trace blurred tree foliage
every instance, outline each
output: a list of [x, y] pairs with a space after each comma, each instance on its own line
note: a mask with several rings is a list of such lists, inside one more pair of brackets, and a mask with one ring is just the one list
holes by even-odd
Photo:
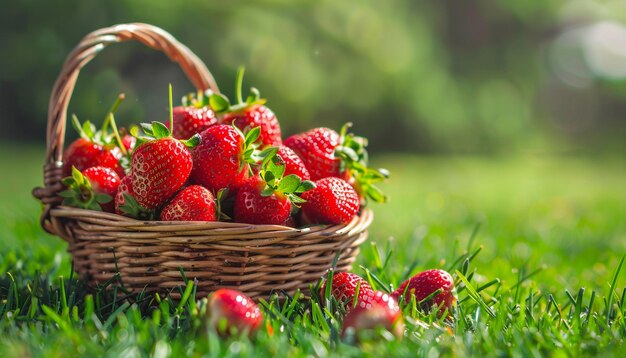
[[[516, 0], [413, 1], [409, 0], [300, 1], [272, 0], [254, 2], [193, 0], [182, 2], [157, 0], [80, 1], [76, 0], [22, 0], [12, 2], [0, 12], [0, 109], [2, 114], [3, 138], [41, 140], [44, 132], [49, 93], [65, 57], [85, 34], [98, 28], [126, 22], [145, 22], [162, 27], [188, 46], [203, 60], [214, 74], [223, 92], [232, 96], [236, 68], [243, 64], [247, 69], [243, 87], [256, 86], [277, 114], [286, 135], [320, 125], [338, 127], [345, 121], [353, 121], [355, 131], [370, 137], [371, 145], [377, 149], [431, 152], [492, 152], [515, 150], [562, 134], [545, 120], [547, 114], [537, 102], [546, 78], [541, 49], [554, 27], [560, 2]], [[166, 118], [167, 83], [172, 82], [177, 96], [193, 90], [180, 71], [162, 55], [137, 44], [122, 44], [106, 49], [81, 73], [70, 108], [80, 119], [100, 120], [118, 93], [124, 91], [127, 98], [117, 117], [123, 123]]]

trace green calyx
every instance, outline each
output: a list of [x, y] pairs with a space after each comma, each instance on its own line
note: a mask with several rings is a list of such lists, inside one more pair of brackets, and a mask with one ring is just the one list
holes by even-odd
[[284, 176], [285, 168], [285, 164], [277, 154], [279, 148], [271, 147], [263, 151], [265, 157], [262, 161], [261, 170], [259, 174], [265, 182], [265, 186], [260, 194], [263, 196], [270, 196], [276, 193], [284, 195], [297, 207], [306, 201], [299, 196], [301, 194], [311, 189], [315, 188], [315, 184], [309, 180], [302, 181], [298, 175], [292, 174]]
[[210, 105], [209, 98], [214, 93], [210, 90], [206, 90], [205, 92], [199, 91], [195, 93], [190, 93], [183, 97], [181, 101], [182, 105], [186, 107], [194, 107], [199, 109], [206, 107]]
[[61, 180], [62, 182], [68, 189], [61, 192], [58, 194], [65, 199], [63, 199], [63, 205], [98, 211], [102, 211], [101, 204], [105, 204], [111, 202], [113, 198], [108, 195], [94, 192], [90, 182], [79, 170], [72, 166], [72, 175]]
[[262, 161], [267, 155], [269, 148], [262, 151], [258, 149], [260, 145], [257, 141], [260, 135], [261, 131], [258, 126], [242, 132], [233, 122], [232, 127], [243, 139], [243, 144], [240, 159], [240, 172], [247, 164], [251, 173], [251, 166]]
[[237, 72], [236, 87], [237, 104], [231, 105], [230, 100], [222, 94], [218, 94], [214, 93], [209, 95], [209, 104], [215, 113], [220, 114], [240, 112], [254, 105], [262, 105], [266, 103], [266, 100], [261, 98], [259, 90], [253, 87], [250, 89], [250, 93], [244, 103], [242, 93], [243, 76], [245, 71], [244, 67], [240, 67]]
[[141, 220], [153, 220], [157, 219], [156, 212], [148, 209], [139, 204], [135, 198], [131, 194], [123, 193], [124, 200], [124, 204], [120, 206], [120, 210], [126, 216]]
[[348, 122], [342, 128], [340, 132], [339, 146], [335, 149], [335, 156], [341, 160], [341, 165], [340, 169], [342, 173], [346, 173], [355, 180], [355, 187], [361, 196], [379, 203], [383, 203], [387, 201], [387, 196], [375, 184], [386, 180], [389, 176], [388, 170], [382, 168], [378, 169], [368, 168], [368, 154], [366, 148], [368, 144], [367, 139], [363, 137], [357, 136], [352, 133], [348, 133], [348, 130], [353, 124]]
[[[115, 124], [114, 118], [114, 114], [119, 107], [121, 103], [125, 98], [125, 94], [121, 93], [116, 100], [107, 114], [100, 130], [96, 129], [95, 125], [88, 120], [81, 124], [77, 116], [73, 114], [71, 121], [73, 127], [81, 138], [85, 139], [93, 143], [101, 145], [106, 148], [110, 149], [116, 146], [120, 147], [121, 151], [125, 154], [125, 149], [119, 137], [119, 133]], [[111, 126], [112, 132], [109, 132], [109, 126]]]
[[[130, 134], [137, 138], [137, 142], [136, 147], [138, 147], [145, 142], [172, 137], [172, 131], [164, 124], [154, 120], [151, 124], [147, 123], [141, 123], [140, 126], [133, 126], [130, 130]], [[199, 134], [195, 134], [190, 138], [186, 140], [180, 140], [187, 148], [191, 149], [200, 144], [201, 140], [201, 136]], [[169, 128], [173, 128], [173, 114], [172, 91], [172, 87], [170, 83], [169, 88]]]

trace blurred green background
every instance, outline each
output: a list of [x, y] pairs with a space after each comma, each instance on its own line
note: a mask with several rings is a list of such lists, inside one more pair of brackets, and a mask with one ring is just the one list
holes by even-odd
[[[49, 92], [67, 54], [87, 32], [118, 23], [142, 21], [163, 27], [200, 56], [214, 74], [223, 91], [232, 95], [236, 68], [243, 64], [247, 69], [244, 87], [257, 86], [279, 117], [286, 135], [321, 125], [337, 127], [347, 120], [355, 123], [354, 131], [369, 137], [372, 149], [378, 152], [505, 154], [509, 153], [622, 154], [626, 152], [626, 81], [626, 31], [621, 21], [626, 20], [626, 3], [620, 1], [563, 0], [559, 1], [497, 0], [433, 1], [240, 1], [134, 1], [118, 0], [102, 2], [70, 0], [43, 1], [25, 0], [9, 4], [0, 14], [0, 106], [3, 128], [0, 134], [3, 141], [25, 140], [43, 143]], [[118, 117], [123, 124], [166, 117], [167, 83], [173, 83], [176, 97], [193, 90], [179, 69], [164, 56], [133, 42], [107, 48], [81, 73], [69, 110], [80, 118], [100, 121], [119, 91], [128, 95]]]

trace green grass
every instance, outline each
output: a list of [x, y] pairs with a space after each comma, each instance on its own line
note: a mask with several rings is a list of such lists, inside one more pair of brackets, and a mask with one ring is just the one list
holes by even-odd
[[203, 327], [204, 298], [193, 295], [184, 304], [139, 297], [136, 305], [120, 301], [105, 292], [86, 293], [85, 287], [71, 277], [71, 265], [64, 241], [44, 233], [38, 226], [39, 205], [30, 195], [31, 188], [41, 182], [42, 148], [30, 147], [21, 150], [5, 144], [0, 147], [0, 199], [0, 299], [0, 356], [188, 356], [391, 356], [472, 355], [553, 356], [622, 355], [626, 330], [624, 312], [625, 269], [619, 270], [626, 243], [626, 166], [624, 162], [538, 156], [501, 159], [390, 156], [375, 158], [392, 170], [392, 180], [384, 187], [393, 199], [388, 205], [374, 205], [376, 218], [353, 271], [365, 275], [367, 267], [379, 289], [395, 287], [405, 278], [426, 268], [444, 268], [454, 274], [458, 287], [459, 305], [453, 326], [408, 306], [405, 310], [407, 333], [401, 341], [383, 333], [358, 344], [340, 338], [341, 308], [324, 310], [317, 303], [296, 298], [282, 303], [272, 299], [261, 304], [275, 333], [272, 337], [263, 330], [255, 339], [238, 336], [223, 340]]

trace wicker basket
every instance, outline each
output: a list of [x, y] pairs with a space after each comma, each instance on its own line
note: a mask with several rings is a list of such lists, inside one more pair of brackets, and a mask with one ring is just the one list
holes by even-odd
[[213, 77], [198, 57], [162, 29], [150, 25], [137, 23], [119, 25], [98, 30], [87, 35], [69, 55], [54, 86], [49, 104], [47, 135], [47, 151], [44, 169], [44, 187], [34, 189], [33, 194], [45, 204], [40, 223], [45, 230], [68, 241], [76, 272], [91, 285], [107, 281], [118, 271], [124, 286], [134, 292], [143, 290], [169, 292], [184, 283], [180, 273], [181, 267], [189, 279], [196, 278], [198, 282], [197, 292], [201, 296], [222, 287], [239, 289], [254, 298], [266, 297], [273, 291], [283, 290], [291, 294], [297, 289], [305, 289], [327, 272], [338, 254], [337, 270], [349, 270], [359, 251], [358, 246], [367, 239], [367, 229], [373, 218], [371, 211], [365, 209], [347, 225], [317, 226], [297, 229], [273, 225], [255, 225], [220, 222], [144, 222], [112, 214], [62, 206], [58, 194], [62, 189], [62, 158], [66, 125], [66, 111], [80, 70], [107, 45], [130, 40], [135, 40], [164, 53], [173, 61], [178, 63], [197, 89], [219, 91]]

